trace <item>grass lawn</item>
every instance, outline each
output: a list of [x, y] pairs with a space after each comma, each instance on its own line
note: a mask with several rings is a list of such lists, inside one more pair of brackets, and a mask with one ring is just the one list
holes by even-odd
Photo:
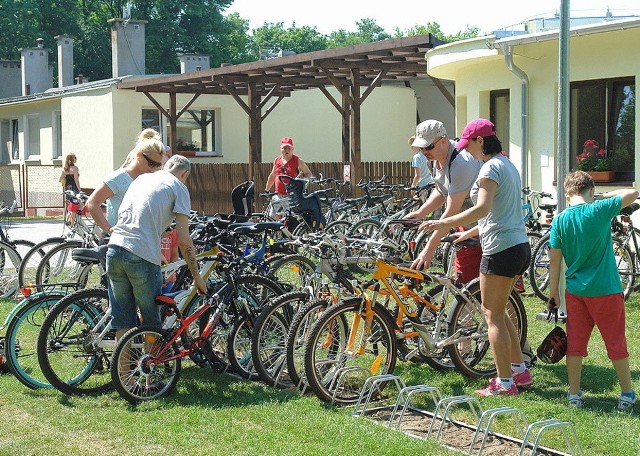
[[[340, 409], [322, 404], [315, 396], [302, 396], [291, 392], [274, 390], [256, 382], [242, 380], [185, 363], [176, 392], [165, 399], [132, 407], [114, 392], [95, 397], [68, 397], [54, 390], [29, 390], [8, 374], [0, 375], [0, 455], [79, 455], [90, 454], [117, 455], [141, 453], [163, 454], [296, 455], [338, 454], [342, 455], [451, 454], [432, 441], [418, 440], [373, 424], [368, 419], [352, 418], [349, 409]], [[535, 384], [516, 397], [481, 399], [483, 407], [513, 406], [523, 410], [529, 422], [555, 418], [573, 422], [586, 455], [640, 455], [640, 439], [638, 435], [638, 409], [629, 415], [615, 411], [619, 389], [613, 370], [596, 330], [585, 365], [582, 386], [586, 393], [585, 409], [575, 411], [566, 405], [566, 373], [564, 362], [551, 366], [539, 363], [534, 372]], [[396, 370], [408, 384], [427, 384], [439, 387], [445, 396], [469, 394], [487, 382], [469, 380], [454, 372], [442, 374], [424, 365], [399, 362]], [[634, 385], [640, 391], [640, 299], [634, 295], [627, 304], [628, 314], [627, 329]], [[530, 341], [535, 347], [552, 326], [535, 320], [535, 314], [544, 308], [537, 299], [527, 299]], [[0, 318], [4, 319], [14, 302], [0, 300]], [[498, 425], [498, 431], [511, 435], [509, 421]], [[566, 450], [561, 440], [556, 449]]]

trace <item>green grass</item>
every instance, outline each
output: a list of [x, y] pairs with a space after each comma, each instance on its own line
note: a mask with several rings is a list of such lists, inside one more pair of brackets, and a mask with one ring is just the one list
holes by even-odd
[[[448, 453], [434, 442], [414, 439], [363, 419], [350, 417], [350, 408], [335, 408], [321, 403], [317, 398], [269, 388], [258, 382], [247, 381], [195, 367], [186, 363], [176, 391], [168, 398], [132, 407], [114, 392], [95, 397], [67, 397], [54, 390], [29, 390], [8, 374], [0, 375], [0, 455], [39, 455], [128, 454], [152, 452], [158, 454], [195, 454], [212, 453], [237, 455], [326, 454], [356, 455], [371, 454], [379, 455], [412, 454], [440, 455]], [[552, 366], [539, 363], [534, 371], [535, 385], [516, 397], [480, 399], [484, 408], [511, 406], [521, 409], [529, 422], [552, 418], [571, 421], [574, 425], [586, 455], [635, 455], [640, 453], [640, 440], [638, 436], [638, 409], [629, 415], [614, 411], [620, 389], [598, 333], [594, 331], [589, 357], [585, 361], [582, 386], [587, 395], [584, 410], [574, 411], [566, 405], [566, 371], [563, 362]], [[454, 372], [441, 374], [424, 365], [399, 362], [396, 371], [409, 384], [427, 384], [439, 387], [444, 395], [470, 394], [487, 382], [469, 380]], [[628, 315], [627, 330], [634, 383], [639, 390], [640, 300], [635, 295], [627, 304]], [[535, 346], [552, 327], [548, 323], [534, 321], [535, 314], [544, 308], [538, 300], [528, 299], [530, 343]], [[506, 420], [498, 424], [497, 430], [513, 436], [513, 426]], [[0, 300], [0, 318], [4, 318], [14, 303]], [[564, 451], [563, 441], [550, 436], [557, 449]], [[461, 417], [471, 423], [470, 414], [462, 412]]]

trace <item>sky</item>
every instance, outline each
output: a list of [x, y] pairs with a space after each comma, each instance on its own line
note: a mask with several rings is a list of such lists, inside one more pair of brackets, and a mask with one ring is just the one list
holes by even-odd
[[[357, 31], [356, 22], [364, 18], [372, 19], [388, 33], [392, 34], [396, 26], [403, 30], [431, 22], [437, 22], [445, 34], [450, 35], [474, 26], [487, 33], [502, 28], [512, 26], [528, 19], [540, 17], [550, 18], [561, 6], [561, 0], [492, 0], [489, 7], [487, 2], [468, 0], [398, 0], [391, 2], [387, 1], [355, 0], [323, 0], [317, 1], [293, 0], [235, 0], [229, 9], [222, 11], [224, 15], [236, 12], [243, 18], [249, 20], [250, 30], [262, 26], [265, 22], [274, 23], [282, 22], [285, 28], [290, 28], [295, 20], [295, 27], [309, 26], [314, 27], [323, 35], [342, 29], [351, 32]], [[614, 15], [640, 15], [640, 2], [636, 0], [569, 0], [572, 16], [604, 16], [608, 5]]]

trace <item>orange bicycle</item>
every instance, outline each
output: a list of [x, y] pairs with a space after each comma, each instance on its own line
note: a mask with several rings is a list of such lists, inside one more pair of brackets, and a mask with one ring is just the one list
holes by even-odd
[[[326, 309], [318, 318], [311, 330], [305, 347], [304, 368], [307, 383], [320, 399], [342, 405], [353, 404], [358, 399], [362, 385], [369, 376], [393, 372], [397, 359], [398, 340], [418, 337], [428, 350], [446, 350], [456, 368], [467, 377], [487, 377], [495, 374], [495, 368], [489, 348], [487, 327], [482, 313], [479, 289], [474, 282], [465, 287], [457, 286], [450, 277], [394, 265], [377, 258], [372, 280], [362, 286], [372, 292], [348, 298]], [[450, 304], [435, 304], [419, 293], [423, 283], [436, 283], [442, 285], [452, 298]], [[526, 338], [526, 314], [521, 299], [510, 300], [506, 310], [520, 331], [522, 344]], [[397, 307], [396, 315], [377, 299], [386, 295]], [[423, 318], [426, 311], [433, 318]], [[422, 305], [422, 312], [418, 314], [418, 305]]]

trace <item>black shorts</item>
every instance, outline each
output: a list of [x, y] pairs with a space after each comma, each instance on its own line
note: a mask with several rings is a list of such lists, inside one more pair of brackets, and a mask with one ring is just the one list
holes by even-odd
[[530, 244], [526, 242], [506, 249], [497, 253], [489, 255], [483, 255], [480, 264], [480, 272], [484, 274], [489, 274], [510, 277], [521, 275], [527, 270], [531, 260], [531, 251]]

